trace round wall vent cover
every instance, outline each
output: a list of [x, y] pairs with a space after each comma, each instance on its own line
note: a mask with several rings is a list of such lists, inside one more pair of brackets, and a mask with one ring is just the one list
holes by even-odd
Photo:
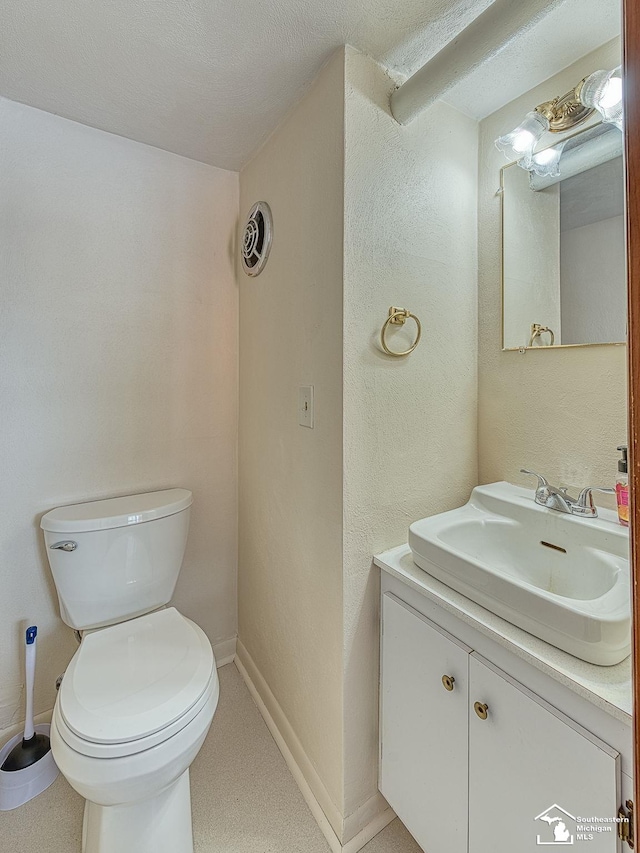
[[267, 261], [271, 246], [273, 229], [272, 224], [272, 215], [269, 205], [263, 200], [253, 205], [248, 216], [243, 233], [241, 252], [243, 269], [247, 275], [255, 277], [262, 271]]

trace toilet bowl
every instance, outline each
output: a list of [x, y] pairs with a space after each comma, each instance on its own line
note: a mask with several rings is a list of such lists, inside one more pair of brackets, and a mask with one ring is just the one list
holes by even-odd
[[167, 604], [173, 591], [185, 547], [191, 492], [177, 489], [55, 509], [41, 521], [64, 621], [83, 632], [81, 644], [65, 672], [55, 704], [51, 728], [51, 748], [58, 767], [74, 789], [86, 800], [83, 827], [82, 853], [193, 853], [189, 769], [209, 730], [218, 703], [219, 685], [212, 646], [201, 628]]
[[188, 770], [202, 744], [212, 722], [219, 695], [218, 678], [210, 643], [200, 628], [174, 609], [169, 608], [85, 635], [63, 679], [53, 713], [51, 736], [53, 753], [60, 770], [74, 789], [86, 799], [82, 853], [153, 853], [189, 853], [193, 849]]

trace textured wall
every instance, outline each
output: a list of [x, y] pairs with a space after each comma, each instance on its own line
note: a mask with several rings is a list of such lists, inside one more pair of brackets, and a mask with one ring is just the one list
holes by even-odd
[[[476, 483], [477, 123], [441, 102], [408, 126], [400, 127], [389, 114], [389, 96], [394, 84], [382, 68], [366, 56], [347, 48], [346, 63], [345, 256], [344, 291], [344, 724], [345, 815], [351, 815], [377, 791], [378, 570], [371, 567], [371, 554], [406, 541], [408, 524], [413, 520], [462, 505]], [[423, 341], [407, 359], [393, 359], [380, 352], [378, 344], [380, 328], [391, 305], [410, 308], [423, 322]], [[414, 332], [412, 322], [392, 336], [395, 348], [403, 349]]]
[[548, 475], [553, 481], [575, 486], [612, 484], [616, 473], [617, 445], [626, 440], [626, 355], [624, 346], [551, 349], [541, 348], [522, 355], [517, 352], [500, 352], [501, 251], [500, 228], [499, 168], [505, 163], [504, 156], [494, 148], [494, 139], [513, 128], [527, 111], [537, 104], [567, 90], [584, 76], [599, 68], [612, 68], [619, 63], [619, 44], [616, 40], [584, 58], [523, 96], [508, 104], [481, 123], [479, 221], [479, 455], [481, 482], [504, 480], [531, 485], [531, 479], [517, 473], [521, 467], [529, 467]]
[[0, 99], [0, 248], [2, 288], [0, 386], [2, 412], [0, 530], [2, 593], [0, 600], [0, 728], [22, 718], [22, 627], [32, 620], [40, 626], [36, 713], [52, 707], [55, 677], [63, 671], [76, 647], [72, 632], [61, 621], [38, 522], [43, 512], [60, 504], [181, 485], [195, 492], [189, 543], [174, 602], [186, 614], [201, 624], [214, 642], [235, 635], [236, 509], [236, 395], [237, 296], [232, 258], [237, 214], [238, 176]]
[[[274, 221], [274, 241], [268, 263], [258, 278], [252, 279], [239, 270], [240, 316], [239, 639], [279, 705], [330, 800], [325, 806], [338, 834], [340, 830], [338, 809], [342, 796], [341, 754], [342, 702], [342, 297], [344, 68], [341, 50], [322, 71], [312, 88], [240, 176], [240, 210], [244, 217], [253, 203], [263, 198], [271, 205]], [[310, 429], [298, 425], [298, 386], [315, 386], [315, 427]], [[308, 779], [318, 799], [324, 797], [312, 779]], [[297, 756], [295, 743], [288, 745]]]

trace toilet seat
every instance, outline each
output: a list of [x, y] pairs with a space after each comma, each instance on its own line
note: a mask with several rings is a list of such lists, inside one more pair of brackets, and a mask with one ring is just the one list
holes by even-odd
[[134, 754], [162, 742], [186, 726], [219, 689], [214, 657], [209, 640], [201, 629], [172, 607], [101, 629], [85, 636], [63, 679], [56, 704], [54, 720], [63, 739], [71, 748], [85, 755], [100, 757], [114, 757]]
[[181, 717], [165, 728], [146, 737], [131, 741], [114, 744], [93, 743], [78, 736], [67, 726], [59, 711], [58, 704], [54, 709], [52, 724], [56, 729], [62, 740], [74, 751], [89, 758], [108, 759], [115, 759], [135, 755], [167, 741], [174, 735], [178, 734], [202, 713], [215, 711], [219, 697], [219, 686], [216, 669], [214, 669], [209, 685], [197, 703]]

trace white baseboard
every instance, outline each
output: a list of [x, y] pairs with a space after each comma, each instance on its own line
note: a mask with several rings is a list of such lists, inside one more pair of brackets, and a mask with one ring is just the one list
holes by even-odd
[[[374, 800], [379, 808], [378, 812], [368, 822], [360, 831], [346, 842], [341, 849], [341, 853], [357, 853], [372, 839], [388, 825], [391, 821], [395, 819], [396, 815], [392, 808], [387, 804], [382, 795], [378, 794], [371, 798], [359, 809], [352, 815], [348, 816], [345, 822], [345, 827], [350, 824], [355, 825], [352, 820], [355, 816], [360, 815], [364, 807], [369, 811]], [[345, 838], [349, 837], [345, 831]]]
[[328, 843], [333, 853], [356, 853], [394, 818], [395, 814], [380, 794], [376, 794], [354, 813], [345, 819], [333, 802], [278, 702], [242, 642], [238, 639], [235, 662], [305, 800]]
[[341, 853], [356, 853], [396, 817], [395, 813], [381, 794], [377, 792], [355, 811], [344, 819], [343, 828], [344, 845]]
[[224, 666], [233, 662], [236, 655], [236, 643], [237, 637], [233, 637], [219, 642], [213, 645], [213, 651], [217, 668]]

